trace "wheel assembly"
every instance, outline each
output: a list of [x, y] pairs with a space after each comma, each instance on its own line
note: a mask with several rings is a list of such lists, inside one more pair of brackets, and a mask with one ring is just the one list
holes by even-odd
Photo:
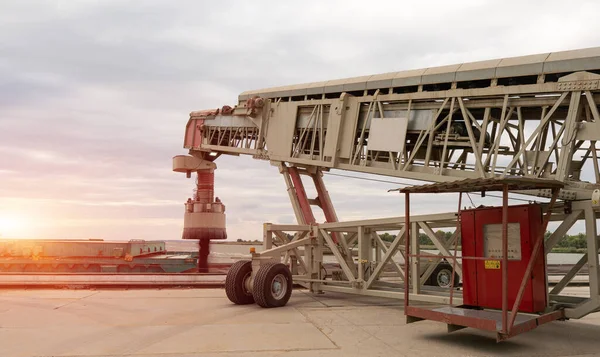
[[292, 275], [288, 267], [281, 263], [270, 263], [260, 267], [254, 279], [252, 293], [255, 301], [259, 306], [267, 308], [284, 306], [288, 301], [292, 292]]
[[[448, 265], [439, 265], [436, 269], [432, 275], [431, 280], [431, 285], [436, 286], [443, 288], [450, 288], [452, 281], [452, 276], [453, 272], [451, 267]], [[458, 286], [460, 278], [458, 274], [454, 273], [454, 286]]]
[[226, 294], [229, 300], [234, 303], [240, 305], [250, 304], [254, 303], [254, 298], [252, 293], [248, 289], [249, 284], [248, 283], [252, 274], [252, 265], [251, 261], [238, 261], [232, 265], [227, 274], [225, 282], [225, 288]]

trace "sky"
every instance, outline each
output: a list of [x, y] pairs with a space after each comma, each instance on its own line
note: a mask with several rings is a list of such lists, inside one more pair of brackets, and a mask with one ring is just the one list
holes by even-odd
[[[180, 239], [182, 227], [183, 203], [192, 193], [194, 181], [171, 171], [171, 157], [185, 153], [181, 141], [190, 111], [236, 104], [237, 95], [245, 90], [497, 58], [598, 46], [600, 2], [450, 1], [411, 2], [393, 1], [152, 1], [47, 1], [1, 0], [0, 5], [0, 238], [25, 238]], [[226, 206], [229, 239], [261, 239], [263, 222], [293, 223], [294, 218], [282, 178], [274, 166], [246, 157], [224, 157], [217, 159], [216, 192]], [[401, 196], [386, 192], [402, 180], [337, 171], [338, 174], [391, 181], [378, 182], [328, 175], [324, 178], [341, 220], [398, 216], [404, 214]], [[413, 205], [413, 213], [455, 211], [456, 196], [422, 196]], [[484, 201], [472, 195], [475, 205]]]

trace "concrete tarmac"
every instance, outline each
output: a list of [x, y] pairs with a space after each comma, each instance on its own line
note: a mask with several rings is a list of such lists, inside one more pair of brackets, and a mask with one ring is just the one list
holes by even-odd
[[211, 356], [306, 356], [588, 356], [600, 355], [600, 314], [591, 315], [581, 320], [549, 323], [533, 331], [498, 344], [493, 334], [468, 328], [448, 335], [445, 324], [427, 321], [406, 325], [401, 301], [330, 293], [316, 296], [297, 289], [286, 307], [266, 310], [255, 305], [237, 306], [230, 303], [221, 289], [109, 290], [32, 290], [0, 290], [0, 357], [23, 356], [152, 356], [156, 357]]

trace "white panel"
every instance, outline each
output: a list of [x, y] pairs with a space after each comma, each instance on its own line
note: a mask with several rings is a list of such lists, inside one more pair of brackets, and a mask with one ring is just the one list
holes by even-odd
[[[483, 226], [484, 240], [484, 253], [486, 258], [502, 258], [502, 224], [487, 224]], [[507, 227], [508, 249], [508, 260], [521, 260], [521, 246], [520, 223], [508, 223]]]
[[212, 120], [206, 120], [205, 124], [208, 126], [221, 127], [256, 127], [253, 121], [247, 117], [228, 115], [222, 116], [224, 115], [218, 115]]
[[403, 152], [405, 145], [408, 122], [408, 118], [372, 118], [370, 126], [367, 149], [381, 151]]
[[292, 138], [295, 128], [295, 122], [297, 114], [297, 110], [298, 106], [296, 102], [288, 102], [286, 103], [279, 103], [279, 105], [272, 107], [274, 111], [268, 122], [268, 129], [266, 138], [266, 142], [268, 150], [271, 155], [283, 157], [290, 157], [292, 145]]
[[[433, 110], [428, 109], [426, 110], [410, 110], [410, 117], [408, 123], [408, 131], [414, 131], [425, 130], [429, 129], [433, 120], [434, 114]], [[405, 110], [384, 110], [384, 118], [395, 118], [406, 117], [409, 111]], [[367, 116], [366, 110], [360, 114], [358, 126], [362, 128], [362, 124]], [[370, 127], [371, 118], [367, 119], [367, 127]]]

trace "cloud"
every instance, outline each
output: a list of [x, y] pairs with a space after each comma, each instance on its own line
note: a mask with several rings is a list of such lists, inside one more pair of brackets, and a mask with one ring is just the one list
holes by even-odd
[[[296, 4], [278, 1], [251, 2], [237, 1], [202, 2], [192, 1], [165, 2], [156, 0], [130, 2], [114, 1], [3, 1], [0, 5], [0, 158], [0, 212], [15, 212], [29, 218], [27, 234], [48, 237], [80, 237], [174, 239], [181, 235], [183, 203], [192, 193], [193, 181], [171, 171], [171, 157], [183, 153], [182, 138], [189, 111], [235, 104], [238, 93], [251, 89], [510, 56], [596, 46], [599, 26], [594, 16], [600, 8], [596, 1], [581, 1], [567, 11], [558, 11], [565, 3], [549, 0], [544, 6], [514, 1], [417, 2], [407, 6], [402, 2], [372, 2], [367, 6], [361, 1], [307, 1]], [[216, 192], [227, 207], [229, 237], [260, 239], [264, 221], [291, 223], [294, 218], [283, 181], [276, 169], [267, 163], [242, 157], [223, 157], [218, 160]], [[399, 195], [386, 192], [397, 184], [361, 180], [325, 175], [325, 180], [341, 219], [360, 219], [403, 214], [403, 204]], [[424, 197], [414, 208], [416, 213], [456, 209], [454, 198]], [[362, 178], [383, 179], [363, 174], [349, 173]]]

